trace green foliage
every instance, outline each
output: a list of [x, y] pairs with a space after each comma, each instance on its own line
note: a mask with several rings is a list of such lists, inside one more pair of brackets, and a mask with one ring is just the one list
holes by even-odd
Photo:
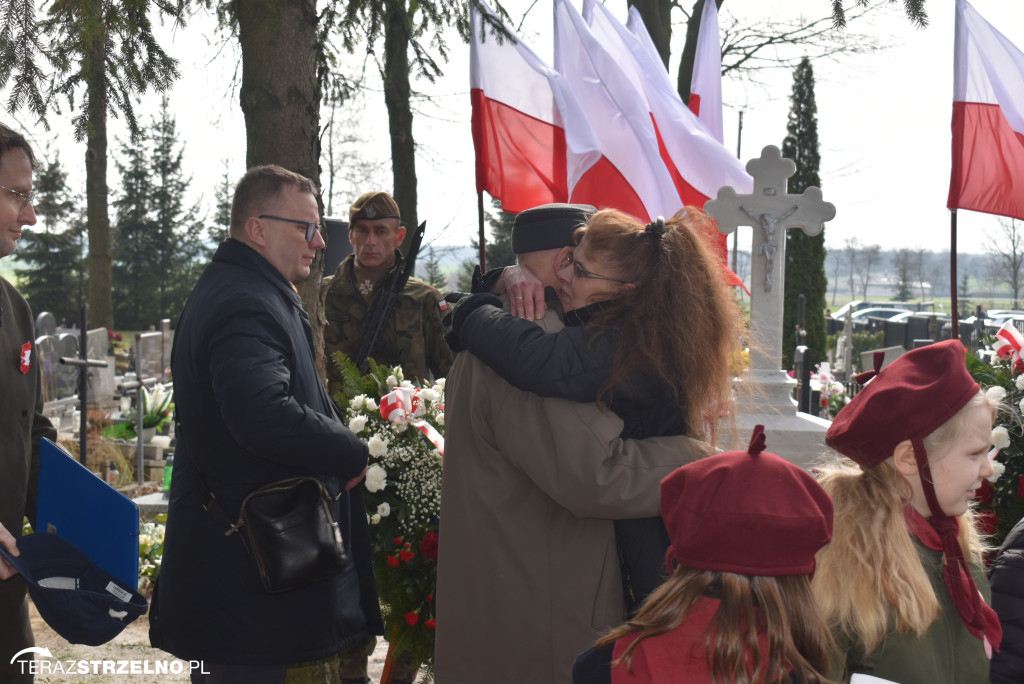
[[190, 182], [182, 172], [182, 145], [179, 141], [175, 122], [164, 101], [160, 117], [134, 141], [122, 145], [123, 158], [116, 163], [121, 176], [121, 191], [114, 203], [117, 213], [114, 272], [115, 316], [118, 326], [131, 329], [143, 329], [163, 318], [174, 318], [179, 314], [202, 268], [208, 252], [204, 241], [202, 219], [197, 216], [198, 205], [186, 209], [183, 201]]
[[431, 247], [426, 250], [425, 258], [422, 262], [424, 269], [423, 279], [431, 285], [443, 291], [447, 291], [447, 279], [441, 268], [439, 260], [433, 247]]
[[911, 270], [911, 250], [904, 248], [898, 250], [892, 259], [892, 264], [896, 279], [894, 286], [894, 299], [897, 301], [910, 301], [913, 297]]
[[40, 223], [24, 233], [19, 243], [17, 258], [31, 267], [21, 274], [20, 289], [36, 314], [49, 310], [59, 322], [69, 324], [79, 321], [81, 305], [85, 302], [86, 270], [84, 251], [84, 226], [77, 200], [72, 194], [67, 184], [67, 176], [58, 157], [54, 157], [36, 177], [33, 186], [35, 197], [33, 206]]
[[[786, 250], [783, 320], [783, 367], [792, 368], [793, 355], [798, 342], [796, 331], [798, 320], [798, 298], [802, 293], [805, 298], [805, 335], [804, 342], [818, 359], [825, 358], [826, 331], [823, 313], [827, 305], [826, 296], [828, 283], [825, 272], [824, 230], [815, 236], [809, 236], [799, 229], [785, 230]], [[787, 134], [782, 146], [782, 155], [796, 162], [797, 172], [789, 180], [788, 189], [791, 194], [801, 193], [810, 186], [820, 187], [819, 168], [820, 162], [813, 69], [806, 56], [795, 69]]]
[[[918, 28], [922, 29], [928, 27], [928, 18], [924, 8], [925, 0], [903, 0], [904, 8], [906, 14], [909, 20]], [[846, 28], [846, 17], [843, 0], [831, 0], [834, 28]], [[856, 0], [855, 5], [863, 7], [869, 5], [869, 0]], [[889, 0], [890, 4], [894, 4], [899, 0]]]
[[[880, 349], [884, 344], [884, 331], [879, 330], [875, 332], [862, 331], [853, 333], [852, 340], [852, 355], [851, 364], [854, 373], [860, 372], [865, 369], [860, 368], [860, 361], [862, 353]], [[841, 331], [827, 337], [827, 349], [835, 349], [842, 334]]]
[[[509, 266], [516, 264], [516, 256], [512, 248], [512, 231], [516, 214], [503, 211], [499, 200], [491, 198], [492, 210], [487, 216], [487, 222], [490, 227], [490, 236], [485, 246], [486, 263], [487, 269]], [[479, 241], [474, 239], [470, 242], [474, 248], [479, 250]]]

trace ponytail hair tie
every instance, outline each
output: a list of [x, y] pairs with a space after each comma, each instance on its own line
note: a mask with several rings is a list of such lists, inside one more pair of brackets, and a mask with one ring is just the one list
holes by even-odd
[[649, 223], [645, 229], [646, 234], [656, 240], [660, 240], [664, 235], [666, 230], [665, 218], [659, 215], [656, 220]]

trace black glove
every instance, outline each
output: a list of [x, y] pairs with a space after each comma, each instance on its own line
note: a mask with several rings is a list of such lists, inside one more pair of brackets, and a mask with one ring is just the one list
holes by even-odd
[[485, 273], [481, 272], [479, 265], [475, 265], [472, 279], [472, 293], [477, 294], [475, 293], [493, 292], [504, 271], [504, 267], [494, 268], [489, 270]]
[[487, 292], [474, 294], [450, 293], [445, 296], [445, 300], [453, 304], [442, 318], [442, 323], [445, 330], [445, 340], [454, 355], [463, 349], [458, 334], [459, 329], [469, 315], [479, 307], [489, 305], [501, 308], [501, 301], [498, 296]]

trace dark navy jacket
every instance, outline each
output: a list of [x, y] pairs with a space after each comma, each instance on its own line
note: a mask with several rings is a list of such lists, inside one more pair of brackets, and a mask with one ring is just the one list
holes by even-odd
[[1002, 645], [999, 652], [993, 656], [990, 675], [992, 684], [1019, 684], [1024, 681], [1024, 520], [1020, 520], [1007, 536], [989, 573], [992, 591], [992, 606], [999, 616], [1003, 631]]
[[151, 614], [151, 642], [180, 658], [224, 664], [290, 664], [326, 658], [383, 630], [372, 568], [369, 533], [360, 486], [341, 498], [339, 519], [353, 565], [335, 578], [279, 594], [266, 593], [239, 536], [225, 537], [223, 524], [202, 508], [190, 468], [197, 468], [229, 517], [236, 518], [243, 496], [262, 485], [285, 478], [312, 475], [318, 477], [332, 494], [342, 490], [344, 482], [359, 475], [367, 463], [367, 447], [345, 426], [316, 372], [311, 330], [300, 299], [282, 275], [257, 252], [238, 241], [223, 242], [195, 288], [177, 326], [172, 357], [176, 415], [180, 422], [162, 565]]

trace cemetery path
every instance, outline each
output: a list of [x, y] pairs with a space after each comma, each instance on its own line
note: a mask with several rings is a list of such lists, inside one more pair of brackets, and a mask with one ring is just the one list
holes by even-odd
[[[38, 670], [35, 679], [37, 684], [91, 683], [101, 684], [147, 684], [186, 683], [190, 681], [187, 671], [187, 664], [182, 665], [186, 672], [180, 674], [145, 674], [143, 670], [155, 671], [157, 661], [175, 662], [169, 654], [149, 646], [148, 630], [149, 626], [147, 616], [140, 617], [110, 642], [98, 647], [70, 644], [46, 625], [30, 600], [30, 617], [37, 647], [49, 648], [52, 658], [37, 657]], [[379, 639], [377, 647], [369, 662], [369, 674], [373, 682], [379, 682], [387, 650], [387, 643]], [[98, 672], [93, 675], [91, 661], [105, 661], [117, 663], [125, 672], [102, 673], [103, 664], [97, 665]], [[133, 661], [138, 663], [139, 673], [131, 674], [130, 669]], [[128, 664], [120, 666], [121, 660]], [[84, 661], [80, 667], [79, 661]]]

